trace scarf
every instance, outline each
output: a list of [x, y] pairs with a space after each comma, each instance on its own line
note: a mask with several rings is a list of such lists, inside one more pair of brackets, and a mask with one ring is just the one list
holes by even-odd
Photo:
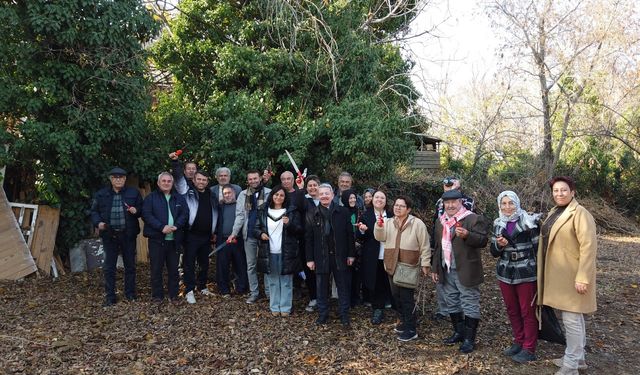
[[257, 207], [261, 207], [265, 200], [264, 193], [264, 188], [261, 182], [257, 188], [253, 188], [249, 187], [246, 190], [245, 209], [250, 212], [253, 208], [253, 200], [256, 192], [259, 192], [256, 204]]
[[443, 228], [441, 243], [444, 259], [446, 265], [450, 273], [452, 250], [452, 243], [453, 235], [455, 235], [455, 228], [452, 233], [452, 228], [461, 225], [459, 222], [466, 217], [472, 214], [473, 212], [468, 210], [462, 205], [460, 209], [453, 217], [448, 217], [446, 212], [442, 214], [439, 218]]
[[[496, 229], [496, 235], [501, 233], [506, 230], [508, 222], [520, 222], [523, 231], [530, 229], [536, 228], [541, 214], [529, 214], [521, 208], [520, 200], [516, 193], [512, 191], [504, 191], [498, 195], [497, 201], [498, 205], [499, 217], [494, 220], [494, 226]], [[512, 200], [516, 206], [515, 212], [509, 216], [504, 215], [500, 210], [501, 201], [505, 196]]]

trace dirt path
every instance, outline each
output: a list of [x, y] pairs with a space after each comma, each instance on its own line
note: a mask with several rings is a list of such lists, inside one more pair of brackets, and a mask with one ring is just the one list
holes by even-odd
[[[29, 279], [22, 283], [0, 283], [0, 373], [33, 374], [278, 374], [344, 373], [379, 374], [553, 374], [556, 370], [549, 360], [562, 355], [563, 347], [541, 341], [538, 348], [538, 361], [528, 365], [518, 365], [499, 354], [510, 342], [510, 329], [495, 279], [494, 262], [488, 255], [485, 259], [486, 281], [482, 288], [482, 320], [479, 335], [479, 349], [468, 356], [459, 354], [456, 347], [446, 347], [438, 343], [450, 330], [447, 322], [433, 322], [423, 316], [419, 325], [420, 340], [409, 343], [399, 343], [392, 332], [394, 321], [388, 309], [385, 324], [375, 328], [368, 322], [369, 308], [359, 307], [353, 311], [353, 330], [344, 332], [336, 320], [324, 328], [314, 327], [315, 314], [304, 312], [302, 300], [295, 301], [295, 313], [289, 318], [274, 318], [269, 314], [267, 301], [247, 306], [239, 295], [225, 301], [217, 296], [202, 299], [194, 306], [153, 305], [150, 301], [148, 268], [140, 267], [138, 284], [141, 300], [132, 304], [121, 303], [110, 309], [100, 308], [102, 297], [100, 273], [67, 276], [54, 283], [47, 279]], [[598, 312], [587, 320], [588, 349], [587, 360], [590, 368], [582, 374], [640, 374], [640, 356], [635, 353], [640, 345], [640, 238], [622, 237], [600, 237], [598, 260]]]

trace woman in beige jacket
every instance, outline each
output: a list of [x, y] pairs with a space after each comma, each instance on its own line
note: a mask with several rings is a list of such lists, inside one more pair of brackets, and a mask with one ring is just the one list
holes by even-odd
[[393, 208], [394, 217], [380, 220], [374, 226], [374, 238], [384, 245], [384, 269], [390, 276], [391, 291], [396, 304], [396, 308], [400, 314], [401, 324], [395, 328], [399, 341], [409, 341], [417, 338], [414, 294], [414, 289], [394, 285], [392, 277], [396, 270], [397, 263], [401, 262], [421, 267], [424, 275], [429, 274], [431, 256], [428, 231], [424, 223], [418, 218], [409, 214], [412, 208], [412, 203], [409, 197], [396, 197]]
[[549, 183], [556, 206], [549, 213], [542, 225], [538, 251], [538, 305], [547, 305], [561, 311], [567, 341], [564, 357], [553, 361], [560, 369], [555, 375], [578, 374], [578, 369], [586, 368], [584, 347], [586, 342], [584, 314], [596, 312], [596, 261], [597, 243], [595, 222], [591, 214], [575, 200], [575, 182], [569, 177], [554, 177]]

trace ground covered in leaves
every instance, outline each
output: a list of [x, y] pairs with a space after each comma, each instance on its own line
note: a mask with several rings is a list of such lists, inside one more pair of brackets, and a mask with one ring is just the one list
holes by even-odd
[[[540, 341], [537, 353], [539, 360], [528, 365], [519, 365], [501, 355], [502, 349], [510, 344], [510, 329], [494, 276], [494, 260], [487, 256], [485, 260], [486, 281], [482, 288], [482, 320], [479, 332], [478, 349], [470, 355], [461, 355], [455, 347], [442, 346], [439, 341], [450, 331], [449, 323], [431, 321], [427, 311], [420, 319], [418, 340], [408, 343], [400, 343], [392, 332], [396, 317], [387, 309], [385, 324], [373, 327], [369, 322], [370, 309], [361, 305], [353, 310], [353, 328], [345, 332], [336, 320], [321, 329], [313, 324], [317, 314], [304, 311], [306, 299], [295, 300], [295, 313], [288, 318], [270, 316], [266, 300], [248, 306], [241, 295], [224, 300], [219, 295], [199, 298], [196, 305], [153, 304], [150, 300], [148, 268], [140, 266], [138, 280], [140, 301], [132, 303], [121, 302], [110, 308], [102, 308], [101, 273], [67, 275], [54, 282], [50, 279], [32, 277], [20, 283], [0, 283], [0, 373], [22, 374], [313, 374], [357, 373], [361, 374], [554, 374], [556, 370], [550, 360], [562, 355], [564, 347]], [[587, 360], [589, 367], [583, 374], [640, 374], [640, 357], [635, 353], [640, 346], [640, 237], [601, 237], [598, 258], [598, 312], [587, 320], [588, 349]], [[431, 294], [434, 286], [429, 283], [427, 289]], [[432, 307], [432, 300], [421, 306]]]

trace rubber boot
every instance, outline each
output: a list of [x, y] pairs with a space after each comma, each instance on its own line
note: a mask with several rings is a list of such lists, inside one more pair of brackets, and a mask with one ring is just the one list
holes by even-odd
[[463, 342], [464, 338], [464, 324], [463, 315], [462, 311], [457, 313], [450, 313], [451, 322], [454, 330], [453, 334], [443, 340], [443, 344], [452, 345], [458, 342]]
[[480, 320], [475, 318], [465, 317], [464, 326], [464, 340], [462, 344], [459, 349], [462, 352], [466, 354], [471, 353], [475, 348], [475, 342], [477, 330], [478, 325]]

